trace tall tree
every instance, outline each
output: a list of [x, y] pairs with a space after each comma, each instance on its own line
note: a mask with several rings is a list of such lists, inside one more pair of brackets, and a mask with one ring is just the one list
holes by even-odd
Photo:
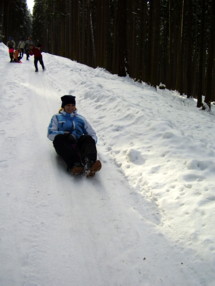
[[6, 43], [9, 36], [13, 37], [15, 41], [16, 42], [17, 42], [22, 38], [24, 38], [31, 33], [31, 17], [30, 12], [27, 8], [26, 0], [12, 0], [8, 1], [2, 0], [0, 4], [0, 36], [2, 40]]
[[177, 90], [181, 93], [183, 92], [183, 83], [182, 79], [183, 71], [183, 54], [184, 36], [184, 19], [185, 15], [184, 2], [186, 0], [181, 0], [180, 13], [179, 23], [179, 27], [177, 35], [177, 47], [176, 66], [176, 71], [175, 69], [176, 75], [176, 81], [175, 86]]
[[33, 20], [32, 27], [33, 31], [32, 33], [33, 39], [36, 43], [37, 41], [41, 42], [44, 46], [45, 37], [45, 35], [44, 31], [46, 30], [45, 23], [46, 16], [45, 15], [46, 7], [46, 3], [42, 0], [35, 0], [35, 2], [33, 12]]
[[96, 11], [95, 36], [95, 41], [96, 61], [97, 65], [101, 67], [108, 67], [108, 39], [108, 31], [109, 11], [109, 1], [105, 0], [98, 0], [96, 7]]
[[215, 100], [215, 88], [213, 82], [214, 84], [215, 76], [215, 32], [214, 34], [215, 28], [215, 16], [214, 18], [215, 12], [215, 2], [211, 1], [208, 6], [209, 8], [209, 16], [208, 14], [210, 26], [209, 24], [209, 29], [208, 48], [207, 59], [207, 63], [206, 78], [205, 97], [205, 102], [211, 109], [211, 101]]
[[205, 44], [205, 33], [204, 35], [205, 29], [205, 0], [201, 0], [201, 9], [202, 13], [201, 18], [201, 29], [199, 47], [199, 56], [198, 75], [197, 80], [198, 84], [197, 93], [197, 107], [202, 107], [202, 103], [203, 87], [203, 82], [204, 70], [203, 72], [204, 65], [203, 60], [204, 62]]
[[156, 85], [159, 84], [158, 73], [159, 62], [160, 42], [160, 1], [150, 1], [150, 28], [151, 26], [150, 33], [149, 37], [150, 36], [149, 40], [150, 44], [150, 49], [149, 53], [150, 53], [149, 59], [150, 63], [148, 67], [149, 76], [150, 76], [149, 80], [152, 85]]
[[113, 48], [113, 60], [112, 64], [113, 68], [113, 72], [118, 74], [120, 76], [125, 76], [126, 74], [127, 51], [126, 30], [126, 20], [127, 0], [119, 0], [117, 1], [116, 2], [115, 8], [114, 27]]

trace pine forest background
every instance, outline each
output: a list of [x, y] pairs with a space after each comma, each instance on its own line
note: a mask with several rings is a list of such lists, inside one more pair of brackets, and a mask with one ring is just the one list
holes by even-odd
[[129, 76], [138, 81], [143, 81], [153, 86], [167, 87], [167, 88], [197, 99], [197, 107], [205, 108], [205, 102], [208, 107], [215, 98], [215, 0], [209, 0], [72, 0], [36, 0], [32, 16], [27, 8], [26, 0], [1, 0], [0, 7], [0, 40], [6, 43], [10, 35], [18, 42], [22, 38], [26, 39], [31, 34], [34, 41], [38, 41], [44, 46], [44, 51], [72, 59], [92, 67], [101, 67], [120, 76]]

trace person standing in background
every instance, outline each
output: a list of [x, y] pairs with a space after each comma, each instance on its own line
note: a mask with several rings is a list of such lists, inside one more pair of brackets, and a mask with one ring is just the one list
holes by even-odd
[[22, 38], [22, 40], [20, 40], [17, 47], [20, 51], [20, 56], [23, 57], [24, 53], [25, 46], [25, 42]]
[[7, 44], [7, 46], [9, 50], [10, 63], [11, 62], [13, 62], [14, 55], [15, 43], [15, 42], [12, 37], [9, 37]]
[[32, 37], [28, 37], [28, 38], [25, 42], [25, 49], [24, 47], [26, 55], [26, 60], [29, 60], [30, 52], [30, 46], [33, 46], [34, 44], [34, 43], [31, 38]]
[[41, 48], [41, 44], [38, 43], [36, 46], [32, 46], [31, 44], [30, 49], [30, 50], [29, 54], [32, 55], [34, 55], [34, 60], [35, 72], [38, 72], [38, 60], [41, 65], [44, 72], [45, 68], [43, 61], [42, 53]]

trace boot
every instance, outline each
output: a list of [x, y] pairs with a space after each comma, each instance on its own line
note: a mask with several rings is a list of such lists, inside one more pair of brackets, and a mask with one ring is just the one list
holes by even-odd
[[83, 166], [79, 164], [75, 164], [71, 169], [71, 171], [70, 169], [71, 174], [76, 176], [77, 175], [81, 175], [84, 171], [84, 167]]
[[84, 169], [87, 177], [93, 177], [97, 171], [98, 172], [101, 169], [102, 165], [100, 161], [101, 160], [97, 160], [94, 162], [86, 160], [88, 161], [85, 164]]

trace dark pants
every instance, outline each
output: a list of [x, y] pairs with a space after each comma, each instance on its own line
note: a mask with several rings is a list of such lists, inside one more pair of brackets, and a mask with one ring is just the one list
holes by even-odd
[[67, 165], [69, 169], [73, 167], [75, 163], [78, 163], [84, 165], [87, 159], [88, 160], [95, 162], [97, 158], [97, 154], [96, 145], [94, 140], [91, 136], [87, 135], [84, 135], [79, 138], [77, 142], [75, 139], [73, 141], [69, 136], [63, 135], [62, 136], [61, 134], [56, 136], [53, 142], [54, 147], [56, 151], [63, 159]]
[[29, 60], [30, 54], [30, 50], [28, 49], [25, 50], [26, 56], [26, 60]]
[[35, 70], [38, 71], [38, 61], [39, 61], [41, 65], [43, 70], [45, 69], [43, 61], [42, 56], [40, 57], [36, 57], [34, 58], [34, 62]]
[[14, 58], [14, 49], [13, 48], [9, 48], [9, 53], [10, 61], [12, 62]]
[[23, 57], [24, 53], [24, 49], [22, 48], [20, 49], [20, 53], [21, 59]]

